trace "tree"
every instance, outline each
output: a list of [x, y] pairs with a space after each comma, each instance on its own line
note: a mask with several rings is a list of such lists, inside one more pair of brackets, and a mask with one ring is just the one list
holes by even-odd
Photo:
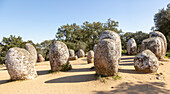
[[167, 48], [170, 52], [170, 3], [168, 4], [166, 9], [162, 8], [164, 9], [159, 10], [159, 12], [155, 14], [154, 19], [156, 30], [157, 30], [163, 33], [165, 36], [167, 40], [168, 46]]
[[99, 36], [102, 31], [106, 30], [110, 30], [114, 31], [118, 33], [121, 33], [122, 31], [117, 29], [118, 25], [118, 22], [114, 21], [115, 20], [107, 19], [109, 20], [105, 23], [97, 22], [90, 23], [87, 21], [82, 24], [84, 25], [78, 25], [75, 23], [74, 23], [70, 25], [64, 25], [59, 28], [58, 29], [58, 33], [57, 31], [56, 36], [57, 40], [62, 41], [67, 45], [69, 49], [75, 49], [73, 50], [78, 51], [80, 49], [84, 49], [86, 52], [93, 49], [93, 46], [98, 43]]

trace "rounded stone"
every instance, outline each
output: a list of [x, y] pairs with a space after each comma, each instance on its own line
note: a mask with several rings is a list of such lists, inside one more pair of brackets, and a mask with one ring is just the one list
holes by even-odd
[[167, 41], [165, 35], [164, 37], [164, 33], [163, 35], [162, 33], [158, 31], [155, 31], [150, 33], [150, 37], [158, 37], [162, 38], [164, 42], [164, 46], [163, 50], [164, 50], [163, 56], [167, 55], [166, 54], [167, 48]]
[[28, 43], [25, 44], [25, 48], [34, 58], [35, 63], [37, 60], [37, 52], [35, 48], [32, 44]]
[[51, 46], [49, 53], [49, 56], [51, 68], [52, 71], [58, 71], [62, 69], [62, 65], [66, 63], [67, 63], [67, 62], [69, 58], [69, 52], [67, 47], [64, 43], [59, 41], [55, 41]]
[[135, 38], [132, 38], [128, 40], [127, 45], [127, 50], [128, 54], [136, 54], [137, 52], [137, 45], [135, 40], [133, 39]]
[[87, 62], [90, 63], [94, 63], [94, 50], [93, 52], [92, 50], [88, 52], [87, 58]]
[[83, 50], [81, 49], [80, 48], [77, 54], [78, 58], [86, 56], [85, 55], [85, 54]]
[[41, 62], [45, 61], [45, 60], [41, 54], [38, 55], [38, 60], [36, 61]]
[[35, 57], [28, 51], [24, 49], [15, 47], [14, 48], [10, 48], [7, 53], [6, 55], [6, 59], [5, 61], [8, 72], [10, 76], [11, 80], [19, 80], [34, 79], [36, 76], [37, 78], [37, 73], [35, 67]]
[[146, 72], [150, 73], [155, 72], [158, 70], [159, 64], [158, 60], [154, 53], [153, 53], [149, 50], [145, 50], [143, 51], [136, 56], [135, 55], [134, 62], [134, 66], [136, 71]]
[[160, 59], [164, 58], [164, 43], [162, 39], [163, 38], [157, 37], [153, 37], [146, 39], [142, 41], [141, 50], [142, 51], [146, 50], [147, 49], [151, 50], [156, 56], [159, 60]]
[[117, 44], [115, 40], [109, 39], [104, 39], [100, 41], [99, 42], [97, 46], [96, 50], [94, 54], [94, 62], [96, 73], [99, 75], [110, 76], [117, 75], [118, 71], [118, 67], [120, 60], [120, 50], [117, 50], [117, 47], [118, 49], [120, 45], [115, 45]]
[[74, 57], [75, 55], [75, 51], [73, 49], [69, 49], [69, 55], [70, 57]]
[[116, 50], [118, 50], [119, 53], [118, 53], [121, 59], [121, 54], [122, 50], [121, 45], [121, 41], [120, 36], [115, 32], [110, 30], [106, 30], [102, 32], [101, 33], [99, 39], [99, 41], [102, 41], [104, 39], [111, 39], [115, 41], [116, 45], [117, 45]]

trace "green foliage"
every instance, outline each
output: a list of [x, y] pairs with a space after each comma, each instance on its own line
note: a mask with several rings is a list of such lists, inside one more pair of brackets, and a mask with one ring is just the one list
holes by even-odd
[[99, 80], [102, 78], [100, 74], [97, 78]]
[[11, 35], [9, 38], [3, 37], [2, 42], [0, 44], [0, 63], [3, 64], [5, 63], [5, 57], [8, 50], [13, 47], [17, 47], [24, 48], [24, 47], [26, 43], [27, 42], [23, 42], [22, 39], [23, 38], [19, 36], [17, 37]]
[[72, 70], [72, 68], [71, 64], [67, 63], [65, 64], [63, 64], [62, 67], [61, 71], [67, 72], [66, 71]]
[[117, 80], [121, 79], [121, 76], [116, 75], [116, 76], [111, 77], [115, 80]]
[[167, 52], [166, 55], [168, 57], [170, 57], [170, 52]]
[[127, 54], [127, 50], [122, 50], [122, 54]]
[[162, 8], [164, 9], [159, 10], [159, 12], [155, 14], [154, 19], [156, 29], [154, 30], [157, 30], [163, 33], [165, 36], [167, 40], [167, 45], [168, 43], [167, 48], [169, 52], [170, 50], [170, 3], [168, 4], [166, 9]]
[[75, 23], [74, 23], [70, 25], [64, 25], [59, 28], [58, 29], [58, 33], [57, 31], [56, 36], [57, 40], [63, 41], [67, 45], [69, 49], [74, 49], [75, 51], [79, 51], [77, 50], [82, 49], [86, 51], [84, 52], [89, 52], [87, 51], [92, 50], [94, 45], [98, 43], [99, 36], [102, 31], [106, 30], [110, 30], [114, 31], [118, 33], [121, 33], [122, 31], [117, 29], [118, 25], [118, 22], [113, 21], [115, 20], [107, 19], [109, 20], [105, 23], [97, 22], [90, 23], [87, 21], [82, 24], [84, 25], [78, 25]]

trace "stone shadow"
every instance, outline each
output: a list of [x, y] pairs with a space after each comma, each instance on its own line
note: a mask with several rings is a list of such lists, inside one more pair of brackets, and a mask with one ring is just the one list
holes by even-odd
[[38, 76], [39, 75], [42, 75], [49, 74], [49, 70], [40, 70], [42, 71], [37, 71]]
[[141, 72], [131, 69], [119, 69], [119, 72], [125, 73], [136, 74], [147, 74], [149, 73]]
[[123, 60], [134, 59], [134, 57], [131, 57], [127, 58], [121, 58], [121, 60]]
[[119, 86], [113, 87], [111, 87], [115, 90], [107, 91], [94, 91], [94, 93], [99, 94], [123, 94], [121, 93], [126, 94], [161, 94], [159, 93], [164, 94], [170, 94], [170, 90], [164, 88], [166, 84], [162, 82], [150, 82], [146, 83], [138, 82], [137, 84], [132, 82], [128, 83], [129, 82], [124, 82], [124, 83], [117, 85]]
[[86, 68], [81, 68], [77, 69], [73, 69], [67, 72], [83, 72], [94, 71], [94, 69]]
[[54, 79], [46, 81], [44, 82], [47, 83], [73, 83], [86, 82], [96, 80], [97, 78], [95, 74], [88, 74], [84, 75], [78, 75], [63, 77]]

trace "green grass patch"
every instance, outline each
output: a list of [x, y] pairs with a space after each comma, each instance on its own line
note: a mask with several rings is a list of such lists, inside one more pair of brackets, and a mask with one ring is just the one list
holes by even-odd
[[167, 52], [166, 55], [166, 57], [170, 57], [170, 52]]
[[67, 72], [66, 71], [72, 70], [72, 68], [71, 64], [65, 63], [67, 64], [63, 64], [62, 67], [61, 71]]
[[123, 77], [117, 75], [112, 77], [114, 80], [118, 80], [122, 78]]

